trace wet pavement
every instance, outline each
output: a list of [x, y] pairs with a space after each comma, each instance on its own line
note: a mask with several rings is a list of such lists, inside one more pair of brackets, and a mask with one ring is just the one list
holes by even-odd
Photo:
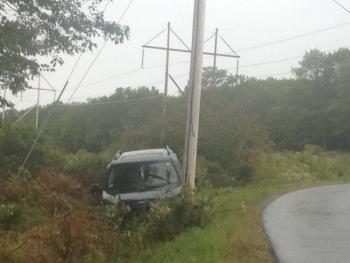
[[277, 199], [267, 206], [263, 214], [263, 219], [264, 227], [271, 241], [277, 257], [281, 263], [350, 263], [350, 185], [342, 185], [340, 186], [332, 186], [309, 189], [296, 192], [285, 195]]

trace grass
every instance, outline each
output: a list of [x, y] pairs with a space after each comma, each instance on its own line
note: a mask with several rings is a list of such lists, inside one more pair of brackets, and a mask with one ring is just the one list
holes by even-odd
[[[116, 231], [116, 220], [121, 216], [111, 217], [107, 215], [108, 207], [99, 207], [88, 192], [85, 183], [78, 180], [79, 177], [58, 173], [53, 170], [45, 170], [35, 178], [27, 179], [13, 177], [0, 183], [0, 262], [22, 262], [26, 261], [39, 262], [139, 262], [182, 262], [233, 262], [238, 263], [271, 262], [275, 261], [272, 249], [262, 227], [261, 214], [265, 205], [281, 194], [304, 188], [348, 182], [350, 178], [350, 155], [337, 153], [325, 153], [313, 148], [309, 148], [300, 153], [278, 153], [260, 154], [260, 158], [253, 158], [250, 164], [256, 171], [251, 183], [244, 187], [212, 188], [204, 188], [199, 195], [211, 201], [210, 222], [202, 227], [191, 227], [198, 224], [189, 224], [200, 209], [198, 204], [184, 203], [179, 202], [176, 207], [184, 205], [184, 209], [178, 209], [179, 214], [162, 214], [168, 210], [161, 210], [147, 214], [148, 221], [133, 221], [128, 231]], [[181, 225], [181, 221], [184, 227], [176, 232], [172, 241], [158, 241], [157, 235], [174, 229], [174, 225]], [[204, 183], [206, 175], [203, 171], [201, 175]], [[151, 232], [147, 231], [149, 224], [153, 227]], [[116, 212], [123, 212], [114, 207]], [[151, 234], [149, 239], [145, 233]]]
[[258, 173], [254, 183], [246, 187], [242, 187], [223, 189], [213, 189], [207, 192], [214, 205], [212, 223], [204, 228], [194, 228], [183, 233], [172, 242], [160, 243], [148, 249], [136, 258], [132, 258], [130, 262], [182, 262], [213, 262], [258, 263], [275, 262], [273, 251], [263, 229], [261, 218], [264, 207], [275, 198], [285, 193], [301, 189], [319, 186], [343, 183], [349, 181], [349, 156], [341, 154], [326, 154], [318, 155], [312, 152], [305, 152], [297, 154], [288, 153], [269, 155], [265, 155], [257, 165]]

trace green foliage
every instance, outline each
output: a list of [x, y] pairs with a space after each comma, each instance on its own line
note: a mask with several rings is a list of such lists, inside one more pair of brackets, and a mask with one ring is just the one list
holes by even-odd
[[9, 204], [4, 204], [0, 205], [0, 229], [4, 230], [8, 230], [12, 229], [17, 226], [24, 221], [23, 211], [23, 207], [19, 204], [15, 203], [7, 203]]
[[[198, 197], [187, 196], [154, 204], [148, 213], [134, 215], [125, 208], [112, 206], [98, 207], [88, 194], [88, 186], [95, 184], [113, 155], [119, 150], [165, 147], [159, 143], [163, 126], [159, 92], [153, 88], [118, 88], [112, 96], [92, 100], [86, 103], [58, 106], [54, 113], [55, 122], [49, 124], [46, 136], [42, 138], [29, 163], [29, 170], [33, 176], [17, 178], [14, 174], [37, 132], [29, 126], [5, 126], [0, 131], [0, 204], [7, 208], [1, 211], [1, 217], [4, 223], [5, 235], [0, 237], [0, 260], [22, 261], [29, 256], [25, 253], [7, 256], [12, 247], [23, 246], [23, 251], [46, 251], [41, 256], [45, 262], [54, 259], [63, 261], [106, 262], [117, 257], [122, 261], [131, 258], [131, 250], [136, 254], [155, 245], [194, 233], [204, 233], [200, 229], [213, 219], [231, 214], [240, 215], [251, 213], [249, 199], [240, 191], [252, 188], [258, 190], [253, 200], [261, 199], [267, 186], [298, 184], [312, 184], [316, 182], [336, 182], [349, 180], [349, 155], [327, 150], [350, 150], [349, 101], [350, 66], [345, 66], [350, 56], [350, 50], [341, 50], [329, 54], [313, 51], [308, 53], [295, 71], [297, 79], [279, 80], [270, 78], [265, 80], [251, 79], [243, 77], [237, 79], [221, 70], [206, 69], [204, 75], [200, 122], [199, 155], [197, 174], [197, 187], [203, 195]], [[165, 119], [165, 142], [181, 156], [183, 148], [186, 113], [186, 96], [169, 97], [167, 115]], [[249, 245], [244, 238], [235, 242], [235, 254]], [[13, 214], [6, 212], [9, 204], [19, 205]], [[208, 202], [207, 189], [211, 189], [209, 198], [217, 200], [215, 208]], [[209, 240], [200, 240], [212, 250], [217, 247]], [[23, 231], [16, 240], [10, 235], [11, 231]], [[12, 225], [6, 225], [8, 215], [15, 215]], [[219, 226], [212, 232], [225, 236]], [[225, 229], [238, 222], [227, 220]], [[219, 197], [227, 193], [233, 198], [223, 200]], [[43, 116], [49, 108], [41, 108]], [[282, 153], [272, 153], [274, 149], [282, 150]], [[189, 244], [190, 248], [196, 249], [197, 244]], [[249, 232], [238, 234], [249, 237]], [[24, 221], [22, 215], [30, 219]], [[259, 214], [256, 206], [254, 213]], [[35, 115], [28, 115], [29, 120]]]
[[[47, 1], [35, 0], [31, 1], [21, 0], [5, 0], [0, 3], [0, 88], [8, 88], [15, 94], [29, 87], [28, 81], [34, 77], [39, 75], [41, 71], [53, 71], [57, 64], [63, 64], [63, 60], [61, 54], [73, 55], [97, 48], [96, 37], [102, 37], [107, 40], [110, 40], [117, 44], [125, 41], [129, 34], [129, 28], [110, 21], [105, 20], [104, 14], [101, 10], [107, 1], [101, 0], [86, 1], [84, 0], [73, 0]], [[37, 59], [39, 57], [48, 57], [50, 61], [43, 63], [39, 63]], [[0, 96], [0, 104], [5, 103], [4, 99]]]
[[168, 200], [162, 203], [152, 205], [151, 209], [148, 215], [148, 221], [146, 225], [146, 236], [150, 239], [156, 241], [166, 241], [174, 239], [178, 235], [186, 229], [196, 227], [204, 227], [210, 221], [211, 213], [211, 204], [208, 199], [197, 197], [196, 198], [190, 195], [185, 195], [183, 198]]
[[[11, 175], [17, 172], [25, 157], [30, 148], [36, 134], [36, 130], [32, 127], [28, 125], [17, 125], [15, 126], [6, 126], [0, 129], [0, 180], [8, 178]], [[65, 155], [62, 150], [54, 145], [48, 137], [43, 137], [39, 142], [38, 146], [34, 150], [27, 168], [28, 172], [35, 172], [42, 167], [48, 166], [55, 167], [62, 167], [65, 160]]]
[[[265, 151], [274, 147], [279, 150], [302, 150], [305, 145], [317, 145], [326, 150], [350, 150], [350, 125], [348, 121], [350, 96], [348, 85], [350, 79], [349, 66], [350, 52], [347, 48], [331, 53], [325, 53], [315, 50], [306, 53], [298, 68], [293, 69], [297, 78], [280, 80], [271, 78], [264, 80], [245, 78], [237, 79], [223, 70], [205, 69], [203, 76], [203, 87], [201, 109], [199, 139], [199, 155], [204, 158], [221, 166], [223, 173], [237, 179], [241, 173], [246, 173], [248, 168], [239, 169], [245, 163], [244, 158], [251, 151], [258, 150]], [[140, 87], [135, 89], [127, 88], [118, 88], [113, 95], [92, 100], [87, 103], [60, 106], [54, 113], [55, 122], [49, 124], [48, 133], [55, 143], [71, 153], [83, 150], [93, 153], [109, 152], [113, 154], [119, 150], [125, 151], [146, 148], [159, 148], [168, 145], [181, 156], [183, 151], [187, 101], [185, 96], [169, 97], [167, 115], [164, 122], [165, 139], [162, 144], [160, 141], [163, 124], [160, 93], [154, 88]], [[44, 108], [42, 114], [46, 113], [49, 108]]]
[[105, 168], [107, 164], [110, 160], [112, 155], [106, 154], [96, 154], [90, 153], [84, 150], [81, 150], [76, 153], [67, 155], [65, 164], [63, 170], [66, 173], [72, 174], [76, 178], [87, 187], [91, 185], [96, 183], [99, 177], [105, 172]]
[[106, 211], [106, 215], [110, 224], [114, 226], [120, 238], [120, 244], [122, 249], [121, 254], [121, 258], [128, 258], [139, 254], [139, 252], [151, 247], [156, 243], [173, 240], [179, 235], [185, 231], [196, 227], [201, 228], [207, 226], [210, 222], [212, 218], [212, 203], [203, 195], [198, 196], [188, 195], [178, 198], [165, 200], [152, 204], [149, 211], [142, 211], [132, 212], [123, 205], [116, 206], [108, 205], [105, 207]]
[[244, 186], [252, 182], [256, 174], [256, 170], [255, 166], [250, 164], [243, 161], [239, 162], [236, 162], [236, 166], [231, 166], [231, 170], [229, 172], [224, 169], [217, 163], [208, 161], [204, 159], [200, 159], [197, 168], [196, 184], [199, 189], [205, 188], [223, 188], [237, 186]]
[[244, 185], [242, 186], [248, 185], [248, 184], [253, 182], [253, 177], [254, 177], [256, 172], [255, 167], [246, 163], [243, 163], [238, 169], [237, 176], [236, 174], [235, 180], [237, 185]]
[[236, 183], [235, 182], [234, 178], [229, 176], [227, 172], [225, 172], [223, 168], [217, 163], [209, 161], [205, 159], [201, 158], [198, 162], [197, 166], [196, 185], [199, 189], [211, 187], [223, 187], [232, 186]]
[[350, 175], [350, 169], [348, 161], [349, 154], [331, 153], [321, 151], [313, 146], [308, 146], [304, 151], [295, 153], [291, 152], [268, 154], [264, 154], [262, 161], [256, 165], [256, 181], [265, 180], [276, 182], [296, 182], [305, 180], [309, 180], [313, 181], [318, 180], [336, 180], [341, 181]]

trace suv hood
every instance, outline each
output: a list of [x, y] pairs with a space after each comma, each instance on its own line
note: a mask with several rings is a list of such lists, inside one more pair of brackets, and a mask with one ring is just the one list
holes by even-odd
[[135, 202], [138, 203], [138, 202], [143, 203], [148, 203], [154, 200], [158, 200], [177, 196], [181, 194], [182, 187], [180, 186], [179, 186], [175, 188], [164, 188], [155, 190], [151, 190], [143, 192], [124, 193], [120, 194], [112, 195], [108, 193], [105, 191], [103, 191], [103, 199], [110, 202], [114, 204], [123, 203]]

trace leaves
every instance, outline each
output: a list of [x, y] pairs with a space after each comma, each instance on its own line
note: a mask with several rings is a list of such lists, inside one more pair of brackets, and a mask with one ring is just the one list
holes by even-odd
[[[59, 65], [64, 63], [62, 56], [64, 54], [73, 55], [96, 49], [97, 47], [96, 41], [98, 37], [103, 37], [106, 41], [110, 40], [116, 44], [122, 43], [129, 38], [129, 27], [120, 25], [114, 22], [105, 20], [103, 12], [100, 11], [102, 5], [107, 1], [97, 0], [35, 0], [31, 1], [23, 0], [4, 0], [0, 7], [0, 88], [9, 88], [15, 94], [29, 87], [28, 82], [34, 77], [39, 75], [41, 71], [52, 71]], [[48, 63], [38, 63], [39, 56], [43, 60], [47, 59]], [[0, 96], [0, 107], [5, 102]]]

